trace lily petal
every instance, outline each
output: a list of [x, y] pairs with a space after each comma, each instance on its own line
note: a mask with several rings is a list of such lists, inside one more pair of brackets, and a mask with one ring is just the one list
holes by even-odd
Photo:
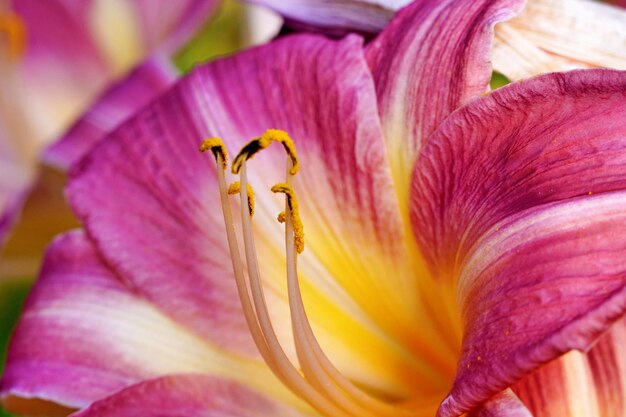
[[111, 270], [103, 263], [90, 242], [80, 230], [58, 237], [48, 251], [41, 276], [28, 299], [23, 315], [13, 336], [8, 358], [0, 389], [0, 396], [9, 406], [18, 398], [51, 401], [67, 407], [78, 408], [83, 407], [120, 389], [145, 379], [175, 373], [189, 372], [219, 375], [244, 382], [279, 398], [293, 399], [261, 362], [243, 359], [197, 337], [191, 330], [176, 322], [121, 283]]
[[154, 0], [135, 0], [128, 2], [133, 8], [140, 21], [142, 43], [147, 50], [157, 50], [165, 54], [174, 54], [207, 19], [216, 12], [221, 3], [219, 0], [200, 0], [162, 1], [156, 8]]
[[510, 79], [517, 80], [530, 77], [541, 73], [581, 68], [608, 67], [618, 69], [626, 69], [626, 11], [597, 1], [585, 0], [533, 0], [528, 2], [520, 14], [507, 23], [496, 28], [496, 41], [494, 45], [493, 58], [494, 67]]
[[172, 417], [176, 416], [217, 417], [227, 416], [232, 417], [269, 416], [301, 417], [315, 414], [306, 414], [276, 402], [243, 386], [227, 380], [196, 375], [174, 375], [146, 381], [118, 392], [109, 397], [96, 402], [86, 409], [72, 416], [75, 417]]
[[184, 0], [175, 2], [159, 1], [88, 0], [75, 4], [60, 0], [51, 0], [43, 3], [31, 0], [13, 1], [14, 10], [26, 27], [26, 44], [25, 54], [19, 61], [19, 72], [15, 70], [23, 89], [20, 93], [20, 100], [26, 103], [20, 112], [28, 114], [35, 106], [39, 113], [37, 122], [49, 128], [31, 137], [16, 137], [16, 132], [7, 132], [12, 140], [33, 143], [40, 147], [59, 136], [67, 127], [108, 83], [124, 75], [131, 68], [158, 50], [165, 54], [171, 54], [211, 13], [217, 6], [218, 0]]
[[469, 417], [537, 417], [532, 414], [520, 400], [512, 390], [508, 389], [496, 395], [470, 413], [469, 412]]
[[573, 417], [620, 417], [626, 413], [626, 358], [622, 352], [626, 342], [626, 319], [622, 319], [613, 325], [608, 333], [602, 336], [588, 353], [573, 351], [540, 368], [516, 383], [513, 389], [528, 406], [536, 417], [545, 417], [557, 415], [565, 415]]
[[338, 1], [320, 0], [293, 0], [288, 2], [277, 0], [250, 0], [250, 2], [266, 6], [273, 9], [284, 16], [292, 26], [325, 32], [340, 35], [352, 30], [363, 33], [377, 33], [384, 27], [393, 16], [396, 10], [409, 4], [412, 0], [342, 0]]
[[[122, 75], [156, 49], [170, 54], [207, 18], [217, 5], [218, 0], [187, 0], [172, 2], [163, 1], [87, 0], [76, 3], [62, 0], [38, 1], [27, 0], [13, 1], [3, 1], [3, 10], [7, 7], [16, 14], [10, 18], [18, 25], [25, 27], [25, 33], [13, 40], [18, 45], [25, 41], [27, 47], [13, 59], [0, 58], [0, 246], [9, 231], [36, 176], [36, 162], [43, 148], [65, 131], [69, 125], [107, 84]], [[123, 29], [134, 28], [134, 18], [142, 22], [143, 35]], [[84, 132], [87, 127], [75, 128]], [[131, 44], [130, 53], [125, 49]]]
[[[174, 2], [142, 0], [138, 1], [118, 0], [87, 0], [77, 5], [61, 0], [48, 0], [43, 8], [38, 1], [22, 0], [14, 2], [15, 11], [25, 20], [28, 33], [28, 47], [25, 59], [26, 69], [35, 79], [42, 76], [43, 68], [66, 80], [88, 86], [85, 82], [103, 79], [103, 75], [120, 76], [143, 57], [146, 51], [158, 51], [171, 55], [212, 13], [218, 5], [218, 0], [183, 0]], [[72, 63], [76, 68], [69, 68], [68, 62]], [[115, 31], [109, 29], [115, 27]]]
[[440, 408], [439, 416], [455, 416], [470, 409], [506, 387], [536, 367], [571, 349], [585, 349], [626, 310], [625, 219], [626, 175], [621, 167], [626, 157], [624, 92], [626, 88], [626, 73], [606, 70], [587, 70], [541, 77], [501, 89], [453, 114], [431, 139], [417, 166], [413, 186], [412, 218], [419, 241], [433, 272], [442, 279], [458, 277], [458, 294], [464, 322], [464, 343], [455, 383], [450, 395]]
[[45, 151], [43, 159], [50, 164], [63, 169], [67, 169], [81, 158], [92, 147], [128, 117], [166, 90], [177, 79], [177, 72], [168, 61], [160, 57], [153, 57], [142, 64], [122, 80], [111, 86], [70, 129], [65, 135]]
[[[337, 43], [321, 37], [302, 35], [285, 39], [200, 67], [105, 140], [76, 166], [68, 190], [71, 203], [104, 257], [128, 284], [180, 322], [187, 323], [213, 343], [249, 355], [256, 355], [236, 295], [219, 201], [214, 160], [198, 152], [199, 143], [206, 137], [221, 136], [232, 154], [268, 128], [283, 128], [294, 138], [301, 160], [301, 171], [295, 179], [303, 218], [306, 222], [307, 249], [299, 261], [304, 297], [317, 336], [344, 373], [379, 390], [407, 394], [407, 388], [430, 389], [428, 384], [418, 384], [434, 372], [428, 363], [417, 361], [413, 352], [389, 335], [413, 326], [417, 292], [397, 288], [410, 288], [416, 278], [409, 272], [390, 280], [388, 276], [405, 252], [398, 207], [392, 193], [379, 193], [392, 187], [377, 116], [374, 86], [362, 52], [361, 38], [353, 36]], [[275, 219], [285, 204], [266, 190], [285, 179], [285, 155], [281, 148], [270, 148], [250, 163], [249, 176], [258, 198], [254, 222], [263, 241], [259, 257], [274, 317], [289, 315], [285, 288], [284, 231]], [[277, 321], [276, 331], [288, 352], [293, 353], [291, 326], [285, 319]], [[379, 288], [380, 298], [371, 297], [371, 284]], [[341, 241], [334, 236], [352, 236]]]
[[375, 81], [384, 133], [393, 174], [402, 207], [406, 206], [411, 174], [417, 155], [429, 136], [450, 113], [471, 99], [481, 95], [487, 91], [492, 72], [490, 56], [494, 25], [511, 17], [522, 7], [524, 1], [512, 0], [488, 1], [484, 0], [470, 2], [460, 8], [454, 1], [427, 0], [416, 2], [399, 12], [390, 24], [367, 48], [367, 56]]
[[[493, 54], [493, 65], [495, 70], [514, 80], [535, 76], [541, 73], [581, 68], [608, 67], [618, 69], [626, 69], [626, 33], [625, 26], [626, 12], [594, 0], [531, 0], [519, 16], [504, 24], [497, 26]], [[300, 30], [320, 31], [337, 36], [353, 31], [372, 34], [383, 30], [395, 13], [412, 2], [405, 0], [344, 0], [340, 2], [330, 2], [326, 0], [302, 0], [287, 2], [276, 0], [248, 0], [267, 6], [284, 15], [289, 25]], [[608, 1], [624, 7], [620, 0]]]

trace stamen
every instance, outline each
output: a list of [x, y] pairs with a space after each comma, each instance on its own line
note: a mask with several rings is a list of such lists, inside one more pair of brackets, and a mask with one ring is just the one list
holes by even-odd
[[8, 57], [12, 60], [19, 58], [25, 53], [26, 45], [26, 27], [22, 19], [17, 14], [0, 10], [0, 35], [5, 34], [6, 36], [8, 47]]
[[[418, 410], [383, 402], [369, 395], [357, 387], [334, 367], [323, 351], [314, 335], [304, 308], [297, 272], [297, 256], [304, 248], [304, 233], [297, 200], [291, 184], [295, 172], [294, 165], [297, 161], [295, 150], [290, 138], [287, 145], [273, 136], [278, 132], [289, 138], [283, 131], [268, 130], [265, 135], [245, 146], [233, 162], [233, 172], [240, 172], [240, 181], [233, 184], [226, 191], [224, 170], [218, 170], [221, 200], [238, 291], [248, 325], [261, 354], [272, 370], [285, 385], [325, 416], [330, 417], [404, 417], [415, 416]], [[247, 202], [250, 209], [252, 194], [247, 178], [246, 161], [258, 151], [268, 146], [273, 140], [282, 142], [288, 154], [286, 182], [274, 185], [270, 190], [286, 194], [285, 211], [278, 214], [278, 221], [285, 224], [285, 236], [287, 267], [288, 295], [295, 347], [302, 373], [294, 365], [287, 356], [277, 337], [271, 321], [260, 275], [250, 216], [242, 211], [241, 216], [247, 270], [249, 281], [245, 281], [229, 205], [226, 194], [240, 193], [241, 203]], [[225, 168], [225, 150], [222, 142], [215, 138], [205, 141], [202, 150], [212, 150], [218, 164]]]
[[[275, 192], [286, 192], [286, 210], [279, 214], [279, 222], [282, 218], [286, 224], [285, 235], [288, 289], [294, 339], [299, 360], [302, 365], [305, 376], [319, 389], [334, 400], [355, 413], [360, 417], [374, 414], [378, 417], [392, 417], [411, 416], [415, 415], [415, 410], [410, 410], [383, 402], [369, 395], [357, 387], [339, 372], [324, 353], [314, 335], [305, 311], [301, 293], [297, 271], [297, 256], [293, 248], [297, 248], [297, 223], [302, 227], [302, 223], [298, 212], [297, 201], [290, 184], [277, 184], [271, 190]], [[291, 183], [290, 168], [288, 164], [287, 171], [287, 182]]]
[[290, 185], [283, 183], [275, 184], [270, 190], [275, 193], [284, 193], [286, 196], [287, 204], [292, 223], [291, 224], [293, 229], [295, 245], [297, 253], [302, 253], [304, 249], [304, 231], [302, 222], [299, 213], [298, 203], [292, 188]]
[[[254, 192], [250, 184], [248, 184], [247, 189], [248, 203], [249, 213], [251, 217], [254, 216], [255, 208], [255, 201]], [[228, 192], [229, 195], [239, 194], [241, 189], [241, 185], [239, 181], [237, 181], [229, 185]]]
[[263, 335], [261, 331], [257, 320], [243, 272], [243, 265], [240, 254], [236, 237], [232, 213], [229, 203], [225, 177], [224, 172], [227, 167], [227, 154], [226, 149], [220, 138], [211, 138], [204, 141], [200, 149], [203, 153], [208, 150], [212, 150], [216, 160], [217, 165], [223, 168], [217, 170], [219, 192], [229, 249], [237, 290], [245, 319], [254, 341], [262, 356], [268, 365], [277, 376], [282, 380], [282, 373], [276, 364]]
[[[228, 194], [224, 172], [227, 167], [225, 146], [220, 138], [212, 138], [204, 141], [201, 147], [201, 151], [212, 150], [218, 165], [224, 169], [217, 171], [220, 198], [237, 290], [247, 324], [256, 345], [263, 358], [273, 372], [284, 384], [298, 395], [315, 407], [318, 411], [327, 416], [352, 417], [320, 395], [300, 374], [293, 366], [282, 349], [273, 331], [268, 332], [267, 323], [271, 325], [266, 307], [263, 302], [263, 310], [257, 305], [253, 305], [243, 271], [243, 265], [240, 255], [234, 227], [232, 212], [228, 200]], [[255, 303], [258, 303], [259, 295], [263, 298], [257, 267], [255, 279], [251, 279], [251, 289], [255, 294]], [[248, 201], [247, 190], [247, 180], [244, 175], [241, 182], [246, 186], [240, 188], [242, 201]], [[244, 221], [244, 230], [248, 224], [247, 233], [244, 240], [248, 240], [251, 236], [250, 225], [250, 217], [242, 214]], [[260, 318], [255, 315], [255, 310], [262, 313]], [[254, 242], [250, 240], [245, 244], [254, 246]], [[260, 326], [260, 322], [264, 322], [264, 326]]]
[[268, 129], [261, 137], [253, 139], [253, 140], [243, 147], [233, 162], [232, 171], [234, 174], [238, 174], [241, 168], [243, 161], [252, 158], [255, 154], [269, 146], [273, 142], [277, 142], [281, 143], [292, 162], [292, 167], [290, 170], [291, 175], [295, 175], [299, 168], [299, 163], [297, 154], [294, 143], [287, 133], [284, 131], [276, 129]]
[[[313, 388], [295, 368], [286, 355], [279, 342], [271, 322], [261, 282], [250, 217], [242, 214], [242, 219], [245, 251], [251, 290], [259, 323], [270, 350], [281, 372], [285, 379], [283, 382], [290, 388], [317, 409], [328, 416], [349, 417], [354, 417], [335, 405]], [[240, 166], [241, 182], [241, 201], [247, 201], [247, 179], [245, 158]]]
[[200, 152], [205, 152], [211, 150], [216, 159], [221, 159], [221, 163], [223, 170], [226, 170], [228, 165], [228, 153], [225, 146], [223, 142], [220, 138], [212, 137], [204, 140], [200, 147]]

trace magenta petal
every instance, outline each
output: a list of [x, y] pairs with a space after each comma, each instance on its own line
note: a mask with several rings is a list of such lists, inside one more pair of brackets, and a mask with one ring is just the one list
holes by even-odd
[[[31, 0], [14, 1], [15, 10], [25, 21], [28, 34], [28, 44], [26, 62], [29, 69], [40, 74], [41, 66], [47, 65], [46, 69], [61, 67], [82, 81], [97, 72], [108, 73], [111, 68], [108, 59], [96, 32], [95, 21], [110, 18], [100, 13], [98, 1], [86, 0], [78, 3], [61, 0], [49, 0], [44, 3]], [[153, 52], [157, 50], [167, 54], [173, 54], [213, 13], [219, 4], [219, 0], [180, 0], [175, 2], [162, 0], [122, 0], [116, 5], [108, 5], [118, 13], [125, 13], [135, 26], [131, 31], [137, 30], [139, 39], [126, 39], [127, 42], [137, 43], [143, 52]], [[114, 22], [122, 25], [126, 22]]]
[[[15, 396], [29, 398], [35, 397], [74, 407], [83, 406], [96, 399], [141, 379], [143, 373], [136, 363], [123, 357], [110, 340], [112, 334], [105, 334], [110, 327], [102, 324], [107, 315], [113, 314], [115, 308], [129, 305], [134, 297], [116, 280], [98, 258], [89, 242], [81, 232], [73, 232], [57, 239], [48, 251], [41, 276], [30, 295], [19, 324], [13, 335], [9, 354], [0, 389], [0, 397]], [[103, 302], [100, 307], [93, 301], [99, 298]], [[102, 315], [100, 321], [94, 319], [98, 313]]]
[[507, 390], [495, 395], [469, 414], [469, 417], [534, 417], [526, 407], [515, 394], [511, 390]]
[[622, 417], [626, 410], [626, 357], [623, 350], [626, 345], [626, 316], [613, 325], [609, 331], [601, 337], [591, 350], [585, 353], [573, 351], [543, 366], [525, 377], [513, 386], [513, 390], [532, 412], [533, 417], [567, 416], [572, 417]]
[[389, 22], [397, 9], [411, 2], [411, 0], [395, 0], [391, 1], [369, 0], [352, 0], [333, 2], [326, 0], [292, 0], [288, 1], [276, 0], [249, 0], [250, 2], [266, 6], [283, 15], [292, 26], [338, 35], [351, 31], [366, 33], [377, 33]]
[[513, 16], [522, 6], [523, 0], [483, 0], [464, 3], [462, 7], [452, 0], [424, 0], [415, 2], [399, 12], [389, 25], [367, 48], [367, 58], [374, 76], [385, 138], [398, 189], [402, 193], [408, 192], [411, 173], [418, 153], [428, 137], [450, 113], [469, 100], [487, 92], [492, 72], [490, 56], [494, 25]]
[[[25, 69], [28, 75], [38, 82], [40, 77], [45, 77], [47, 72], [61, 77], [66, 81], [73, 79], [81, 85], [87, 86], [90, 76], [92, 85], [94, 74], [99, 74], [99, 82], [105, 81], [101, 78], [108, 73], [107, 63], [90, 32], [89, 21], [91, 2], [87, 1], [77, 3], [70, 5], [60, 0], [50, 0], [43, 3], [36, 0], [22, 0], [12, 2], [16, 12], [24, 21], [27, 29], [27, 46], [25, 60]], [[98, 86], [90, 87], [97, 91]]]
[[174, 375], [146, 381], [123, 390], [97, 402], [80, 412], [72, 417], [216, 417], [282, 416], [293, 417], [305, 415], [235, 383], [227, 380], [195, 375]]
[[[13, 406], [25, 399], [40, 399], [71, 408], [81, 408], [128, 386], [144, 380], [177, 373], [192, 373], [223, 376], [256, 388], [270, 396], [294, 403], [294, 399], [261, 361], [247, 359], [235, 353], [221, 349], [209, 341], [198, 337], [187, 324], [178, 322], [126, 286], [103, 261], [83, 231], [73, 231], [56, 239], [48, 251], [41, 275], [29, 297], [11, 342], [6, 367], [0, 383], [0, 399]], [[237, 329], [222, 328], [223, 338]]]
[[220, 0], [180, 0], [174, 1], [134, 0], [130, 2], [139, 18], [143, 43], [147, 50], [159, 50], [165, 53], [174, 54], [183, 44], [217, 9], [220, 4]]
[[110, 87], [72, 127], [65, 135], [45, 151], [43, 157], [45, 161], [55, 166], [66, 169], [80, 159], [95, 144], [127, 118], [156, 97], [168, 88], [177, 77], [176, 71], [167, 60], [158, 57], [154, 57], [138, 67], [124, 79]]
[[[289, 131], [298, 146], [303, 168], [297, 179], [305, 190], [300, 197], [303, 211], [319, 212], [317, 203], [334, 208], [349, 203], [343, 210], [329, 209], [331, 222], [324, 223], [317, 236], [326, 243], [336, 232], [325, 232], [329, 227], [346, 228], [356, 236], [366, 236], [358, 242], [368, 249], [381, 248], [377, 253], [393, 253], [403, 244], [396, 236], [401, 233], [396, 202], [391, 193], [379, 193], [379, 189], [390, 189], [391, 182], [378, 122], [373, 84], [363, 56], [361, 40], [354, 36], [337, 43], [318, 36], [294, 36], [198, 68], [167, 93], [143, 110], [95, 148], [75, 167], [68, 190], [71, 203], [104, 257], [130, 285], [177, 320], [188, 324], [204, 337], [226, 348], [250, 354], [256, 354], [242, 316], [235, 288], [219, 202], [214, 159], [198, 151], [199, 144], [206, 137], [221, 136], [232, 154], [252, 138], [273, 127]], [[263, 180], [279, 182], [284, 178], [285, 153], [279, 147], [269, 149], [251, 165], [250, 175], [263, 208], [255, 218], [266, 216], [263, 224], [272, 226], [267, 235], [276, 238], [276, 250], [282, 247], [280, 226], [274, 218], [281, 209], [280, 201], [266, 191], [272, 183]], [[307, 239], [317, 234], [311, 226]], [[311, 276], [320, 276], [319, 267]], [[362, 251], [353, 256], [364, 257]]]
[[584, 350], [626, 310], [626, 171], [622, 168], [626, 157], [626, 108], [623, 104], [626, 90], [626, 73], [606, 70], [592, 70], [549, 75], [506, 87], [468, 105], [452, 115], [431, 138], [417, 165], [413, 184], [412, 219], [420, 245], [434, 273], [441, 279], [458, 276], [458, 291], [464, 324], [463, 348], [453, 389], [440, 408], [439, 416], [455, 416], [474, 407], [538, 366], [571, 349]]

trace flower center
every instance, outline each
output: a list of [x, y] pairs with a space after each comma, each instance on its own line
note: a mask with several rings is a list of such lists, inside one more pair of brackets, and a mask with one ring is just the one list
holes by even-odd
[[[217, 138], [206, 139], [199, 150], [204, 152], [210, 150], [216, 158], [220, 196], [237, 289], [247, 324], [256, 345], [266, 363], [283, 384], [325, 416], [334, 417], [406, 417], [420, 415], [421, 411], [407, 403], [391, 403], [383, 401], [362, 390], [337, 370], [321, 348], [313, 332], [305, 310], [300, 289], [297, 266], [297, 255], [304, 250], [304, 233], [295, 192], [292, 186], [293, 177], [298, 171], [299, 163], [294, 143], [285, 131], [270, 129], [259, 138], [255, 139], [245, 146], [233, 161], [232, 172], [240, 175], [240, 180], [227, 188], [225, 174], [228, 163], [228, 156], [223, 142]], [[254, 211], [254, 200], [252, 190], [248, 183], [246, 164], [249, 159], [274, 142], [281, 143], [287, 153], [286, 176], [285, 182], [274, 185], [271, 191], [285, 194], [285, 211], [278, 214], [278, 221], [285, 224], [285, 234], [287, 286], [293, 336], [299, 366], [292, 363], [279, 342], [271, 321], [262, 286], [251, 223]], [[242, 210], [241, 217], [246, 264], [241, 260], [228, 194], [239, 193], [243, 207], [248, 206], [249, 210]]]
[[14, 61], [24, 55], [26, 44], [26, 28], [22, 19], [17, 15], [11, 12], [6, 12], [0, 9], [0, 57], [6, 55], [9, 61]]

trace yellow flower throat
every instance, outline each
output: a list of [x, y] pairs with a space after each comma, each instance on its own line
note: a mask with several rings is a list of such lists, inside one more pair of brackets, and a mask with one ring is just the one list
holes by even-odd
[[[420, 410], [410, 409], [408, 404], [394, 404], [383, 401], [362, 390], [337, 370], [322, 350], [313, 332], [305, 311], [299, 284], [297, 268], [297, 254], [304, 250], [304, 233], [295, 192], [292, 186], [292, 181], [299, 168], [298, 156], [293, 142], [287, 133], [281, 130], [269, 129], [259, 138], [254, 139], [243, 148], [233, 161], [232, 172], [240, 175], [240, 180], [227, 187], [224, 173], [228, 166], [228, 155], [223, 142], [217, 138], [205, 139], [200, 148], [201, 152], [211, 151], [216, 158], [220, 197], [237, 289], [247, 324], [256, 345], [266, 363], [283, 384], [323, 415], [330, 417], [406, 417], [420, 415]], [[286, 194], [285, 211], [278, 214], [278, 220], [285, 225], [285, 238], [288, 297], [293, 335], [299, 366], [293, 365], [280, 344], [270, 318], [262, 286], [251, 223], [254, 210], [254, 195], [247, 178], [246, 164], [249, 159], [274, 142], [282, 143], [287, 155], [286, 181], [272, 186], [272, 192]], [[240, 254], [228, 194], [240, 194], [242, 208], [248, 205], [249, 211], [242, 210], [241, 218], [245, 255], [245, 267]]]

